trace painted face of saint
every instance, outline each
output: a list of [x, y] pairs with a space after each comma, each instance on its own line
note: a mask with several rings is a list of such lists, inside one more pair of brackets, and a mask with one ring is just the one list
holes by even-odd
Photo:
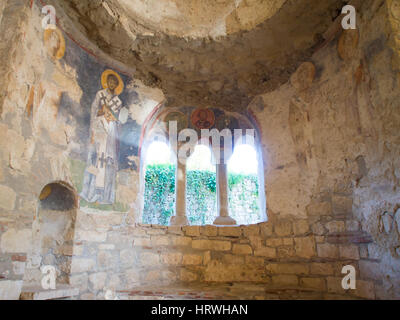
[[113, 91], [118, 87], [119, 83], [118, 78], [113, 75], [109, 75], [107, 79], [107, 85], [111, 92], [115, 92]]
[[207, 120], [207, 112], [203, 110], [202, 109], [199, 113], [199, 118], [202, 122], [203, 121]]

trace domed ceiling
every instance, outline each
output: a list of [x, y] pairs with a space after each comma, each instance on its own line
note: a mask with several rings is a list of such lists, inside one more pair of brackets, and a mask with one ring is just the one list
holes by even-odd
[[237, 111], [244, 110], [255, 95], [273, 90], [287, 81], [299, 64], [308, 59], [324, 39], [323, 34], [339, 14], [345, 2], [336, 0], [150, 0], [54, 0], [47, 3], [56, 6], [58, 19], [62, 26], [70, 32], [80, 33], [93, 44], [108, 55], [135, 71], [133, 77], [140, 79], [149, 86], [162, 88], [169, 106], [189, 105], [202, 107], [213, 106]]

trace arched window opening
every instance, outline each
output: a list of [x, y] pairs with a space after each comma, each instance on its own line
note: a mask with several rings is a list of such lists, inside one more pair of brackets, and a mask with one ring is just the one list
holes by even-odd
[[212, 224], [217, 214], [216, 180], [216, 170], [215, 165], [212, 164], [212, 154], [210, 148], [204, 145], [197, 145], [194, 150], [193, 154], [187, 159], [187, 184], [186, 188], [187, 206], [186, 204], [187, 214], [190, 224], [195, 225], [199, 225]]
[[145, 166], [145, 180], [144, 203], [142, 222], [146, 224], [150, 224], [169, 225], [170, 217], [174, 215], [175, 209], [175, 184], [176, 164], [172, 159], [173, 154], [167, 143], [155, 140], [150, 144], [146, 151], [144, 164]]
[[57, 272], [57, 276], [56, 283], [69, 284], [69, 278], [72, 258], [71, 253], [67, 253], [66, 248], [73, 248], [74, 235], [75, 231], [76, 211], [77, 206], [75, 193], [70, 188], [61, 183], [50, 183], [43, 188], [39, 196], [38, 217], [39, 236], [41, 261], [41, 266], [50, 264], [56, 268]]
[[257, 152], [253, 146], [245, 143], [236, 145], [233, 153], [228, 162], [228, 190], [229, 212], [231, 217], [236, 220], [238, 224], [253, 224], [262, 221], [260, 206], [259, 167]]

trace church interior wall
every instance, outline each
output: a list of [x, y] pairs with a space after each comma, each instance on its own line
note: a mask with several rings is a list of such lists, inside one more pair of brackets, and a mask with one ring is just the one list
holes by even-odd
[[[339, 32], [293, 73], [289, 81], [273, 91], [256, 96], [246, 110], [258, 125], [264, 172], [265, 201], [268, 221], [250, 226], [168, 226], [142, 225], [140, 219], [142, 184], [140, 150], [146, 118], [163, 103], [157, 88], [149, 88], [108, 61], [96, 58], [61, 30], [44, 36], [38, 7], [30, 8], [28, 1], [16, 0], [0, 3], [0, 59], [9, 63], [1, 65], [0, 86], [5, 89], [0, 98], [0, 281], [12, 281], [18, 287], [38, 280], [38, 268], [45, 257], [39, 253], [34, 233], [41, 231], [37, 220], [41, 190], [50, 183], [60, 181], [70, 186], [75, 196], [81, 198], [76, 209], [72, 242], [57, 249], [68, 259], [68, 264], [58, 266], [71, 285], [80, 288], [79, 299], [103, 299], [107, 290], [128, 290], [138, 286], [209, 283], [254, 283], [319, 290], [327, 298], [339, 295], [368, 299], [400, 297], [400, 161], [399, 113], [400, 89], [400, 12], [394, 0], [366, 1], [358, 17], [361, 26], [356, 32]], [[101, 75], [110, 69], [124, 85], [118, 97], [129, 115], [121, 127], [117, 164], [118, 168], [111, 177], [115, 183], [115, 200], [110, 203], [82, 200], [81, 195], [85, 184], [92, 124], [91, 105], [105, 85]], [[349, 264], [355, 267], [359, 276], [356, 291], [346, 291], [341, 287], [342, 267]]]

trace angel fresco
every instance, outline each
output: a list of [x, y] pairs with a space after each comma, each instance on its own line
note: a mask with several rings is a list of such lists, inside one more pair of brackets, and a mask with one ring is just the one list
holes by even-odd
[[108, 69], [102, 74], [101, 81], [103, 89], [98, 91], [92, 104], [91, 109], [90, 140], [86, 169], [84, 174], [83, 187], [80, 197], [91, 203], [113, 204], [115, 200], [116, 176], [118, 168], [119, 150], [119, 126], [126, 122], [128, 112], [127, 108], [123, 107], [119, 96], [122, 92], [124, 88], [124, 84], [120, 76], [115, 72]]

